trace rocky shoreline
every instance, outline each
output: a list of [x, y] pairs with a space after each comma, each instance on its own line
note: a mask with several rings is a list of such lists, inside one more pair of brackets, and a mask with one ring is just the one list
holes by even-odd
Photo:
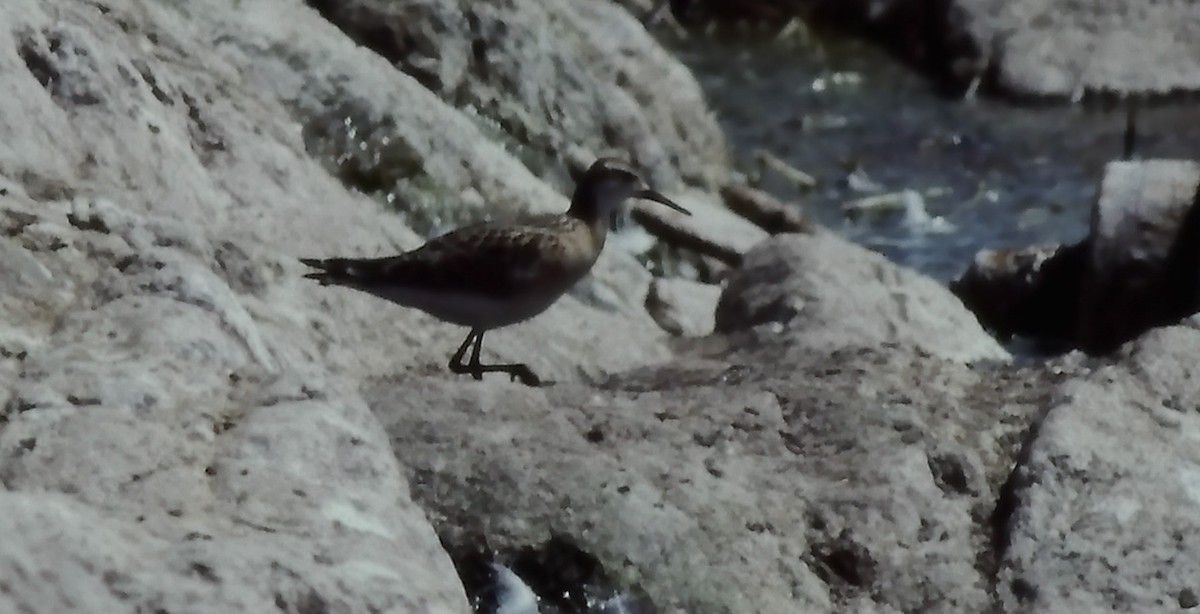
[[[498, 557], [544, 593], [541, 611], [775, 612], [1150, 611], [1197, 607], [1199, 556], [1195, 555], [1200, 387], [1189, 371], [1200, 346], [1194, 319], [1164, 321], [1155, 310], [1111, 352], [1032, 361], [1011, 355], [949, 289], [823, 230], [734, 178], [717, 124], [689, 72], [658, 46], [634, 16], [610, 2], [308, 2], [10, 0], [0, 12], [0, 83], [10, 95], [0, 109], [0, 507], [0, 610], [44, 612], [470, 612], [480, 590], [466, 552]], [[392, 254], [460, 222], [564, 209], [573, 165], [613, 151], [632, 155], [662, 189], [698, 213], [687, 225], [633, 212], [655, 240], [615, 239], [588, 280], [540, 318], [489, 337], [493, 358], [523, 360], [559, 384], [532, 390], [499, 378], [476, 382], [446, 373], [443, 363], [462, 331], [363, 295], [319, 289], [300, 278], [299, 256]], [[1169, 190], [1151, 191], [1161, 165], [1117, 166], [1102, 185], [1101, 212], [1119, 220], [1149, 193], [1170, 212], [1188, 204], [1191, 170], [1174, 167]], [[696, 279], [653, 277], [642, 263], [661, 243]], [[1003, 295], [1029, 272], [1020, 258], [980, 287]], [[577, 569], [577, 585], [533, 577], [548, 569]], [[1170, 238], [1191, 218], [1171, 213], [1157, 228]], [[566, 585], [596, 599], [550, 598]], [[1169, 250], [1161, 262], [1185, 261], [1189, 254]]]
[[723, 0], [623, 0], [624, 4], [655, 19], [669, 8], [678, 21], [691, 28], [734, 27], [754, 29], [770, 34], [787, 33], [795, 19], [848, 32], [880, 44], [934, 80], [948, 94], [969, 96], [982, 92], [1022, 102], [1072, 101], [1134, 97], [1150, 99], [1194, 99], [1200, 87], [1200, 7], [1193, 4], [1160, 0], [1141, 2], [1094, 0], [1075, 2], [1048, 0], [1015, 3], [996, 0], [803, 0], [727, 2]]

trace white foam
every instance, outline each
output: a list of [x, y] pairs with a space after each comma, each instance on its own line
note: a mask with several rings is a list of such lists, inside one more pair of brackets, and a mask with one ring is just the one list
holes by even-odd
[[537, 597], [526, 583], [512, 571], [504, 566], [494, 562], [490, 564], [495, 573], [498, 599], [495, 614], [539, 614]]

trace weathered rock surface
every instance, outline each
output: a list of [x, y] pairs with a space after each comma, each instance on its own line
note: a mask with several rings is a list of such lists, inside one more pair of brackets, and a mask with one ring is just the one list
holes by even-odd
[[567, 534], [627, 582], [643, 588], [665, 612], [984, 611], [989, 605], [992, 573], [990, 513], [1021, 430], [1036, 413], [1044, 386], [1024, 389], [1038, 374], [984, 370], [894, 348], [851, 347], [824, 352], [793, 343], [795, 333], [744, 352], [730, 352], [615, 377], [601, 388], [562, 386], [543, 392], [490, 383], [464, 385], [407, 377], [381, 380], [364, 392], [389, 432], [403, 465], [410, 468], [414, 493], [447, 543], [471, 542], [484, 534], [490, 546], [504, 551]]
[[9, 213], [22, 210], [27, 224], [2, 241], [19, 266], [4, 265], [7, 281], [21, 280], [3, 307], [3, 409], [0, 413], [0, 515], [6, 537], [1, 553], [0, 611], [134, 611], [150, 609], [212, 611], [386, 610], [464, 612], [466, 603], [451, 566], [422, 512], [408, 497], [405, 480], [375, 419], [351, 385], [314, 363], [320, 339], [303, 333], [307, 320], [265, 323], [267, 308], [253, 294], [234, 291], [233, 280], [262, 283], [273, 274], [269, 257], [251, 264], [233, 243], [214, 245], [204, 231], [168, 221], [152, 222], [105, 201], [91, 205], [26, 201], [11, 194], [0, 201]]
[[1192, 370], [1200, 347], [1200, 332], [1192, 328], [1174, 327], [1157, 330], [1130, 344], [1113, 364], [1103, 366], [1088, 376], [1064, 385], [1028, 445], [1022, 462], [1011, 480], [1011, 511], [1004, 526], [998, 592], [1006, 611], [1043, 612], [1121, 611], [1138, 612], [1186, 610], [1197, 606], [1200, 560], [1190, 540], [1200, 529], [1200, 452], [1195, 443], [1200, 436], [1200, 388]]
[[1006, 359], [1008, 353], [985, 331], [955, 296], [931, 279], [891, 263], [881, 255], [851, 245], [826, 231], [807, 235], [791, 234], [774, 237], [749, 253], [740, 268], [732, 274], [716, 313], [716, 330], [727, 333], [758, 328], [761, 335], [786, 334], [805, 346], [824, 350], [848, 346], [874, 347], [884, 343], [916, 348], [950, 360]]

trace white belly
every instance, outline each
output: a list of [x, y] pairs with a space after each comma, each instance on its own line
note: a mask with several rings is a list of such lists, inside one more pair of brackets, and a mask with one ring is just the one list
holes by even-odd
[[549, 308], [563, 293], [542, 293], [501, 300], [473, 294], [425, 291], [400, 288], [394, 288], [374, 293], [381, 297], [404, 306], [421, 310], [441, 320], [466, 327], [482, 329], [494, 329], [518, 323], [534, 317]]

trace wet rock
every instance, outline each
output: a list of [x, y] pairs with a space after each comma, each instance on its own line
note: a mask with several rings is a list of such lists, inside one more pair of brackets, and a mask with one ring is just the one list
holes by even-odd
[[873, 346], [884, 343], [903, 344], [955, 360], [1004, 359], [1008, 355], [954, 296], [936, 282], [888, 261], [885, 257], [853, 245], [825, 231], [809, 235], [779, 235], [748, 254], [741, 267], [732, 274], [716, 311], [716, 330], [726, 333], [758, 328], [761, 335], [784, 335], [810, 347], [826, 349], [852, 345]]
[[1030, 442], [1023, 461], [1012, 475], [1013, 503], [1001, 526], [1001, 566], [997, 586], [1005, 611], [1176, 611], [1194, 593], [1200, 562], [1188, 538], [1198, 531], [1200, 456], [1193, 442], [1200, 429], [1200, 389], [1192, 372], [1200, 345], [1200, 334], [1193, 328], [1174, 327], [1155, 330], [1127, 346], [1114, 361], [1086, 377], [1064, 384]]
[[554, 536], [542, 543], [503, 552], [492, 552], [483, 544], [450, 545], [449, 549], [477, 612], [481, 614], [650, 614], [658, 610], [639, 587], [621, 587], [598, 560], [564, 537]]

